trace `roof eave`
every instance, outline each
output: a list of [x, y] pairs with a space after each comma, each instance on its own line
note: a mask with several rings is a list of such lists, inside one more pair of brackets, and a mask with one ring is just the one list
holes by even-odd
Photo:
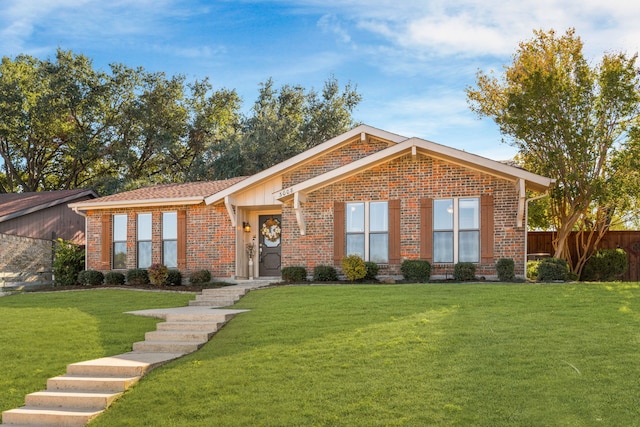
[[98, 203], [82, 203], [82, 202], [70, 204], [68, 206], [77, 211], [100, 210], [108, 209], [125, 208], [150, 207], [158, 206], [177, 205], [193, 205], [202, 203], [204, 199], [203, 195], [196, 197], [170, 198], [146, 199], [124, 200], [117, 200]]

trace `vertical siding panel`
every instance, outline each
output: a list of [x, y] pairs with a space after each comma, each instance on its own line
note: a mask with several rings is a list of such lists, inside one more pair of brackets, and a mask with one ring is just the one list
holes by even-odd
[[481, 252], [481, 263], [493, 263], [494, 259], [494, 205], [493, 196], [489, 195], [481, 196], [481, 210], [480, 215], [481, 219], [480, 230]]
[[389, 200], [388, 204], [389, 212], [388, 221], [389, 219], [389, 264], [400, 264], [401, 252], [401, 201], [399, 200]]
[[420, 200], [420, 258], [431, 262], [433, 258], [433, 199], [428, 198]]
[[334, 201], [334, 262], [337, 266], [340, 264], [345, 252], [345, 202]]

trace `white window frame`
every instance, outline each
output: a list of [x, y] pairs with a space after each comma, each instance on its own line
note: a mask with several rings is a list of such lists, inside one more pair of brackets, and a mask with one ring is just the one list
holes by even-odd
[[[376, 200], [364, 202], [360, 201], [346, 202], [345, 207], [345, 255], [351, 255], [348, 250], [348, 236], [363, 234], [364, 236], [364, 254], [356, 254], [362, 256], [363, 260], [368, 261], [370, 260], [371, 253], [370, 248], [370, 235], [387, 235], [386, 261], [373, 261], [382, 264], [388, 264], [389, 260], [389, 202], [385, 200]], [[370, 218], [371, 212], [370, 205], [377, 203], [386, 203], [386, 217], [385, 219], [386, 231], [381, 231], [377, 230], [371, 231], [371, 222]], [[349, 222], [348, 216], [350, 213], [351, 209], [350, 205], [358, 205], [363, 203], [364, 207], [364, 229], [360, 231], [349, 231], [347, 225]]]
[[[147, 268], [151, 266], [153, 262], [153, 246], [152, 242], [153, 238], [153, 217], [152, 213], [138, 213], [136, 217], [136, 241], [137, 263], [137, 268]], [[141, 264], [141, 243], [145, 243], [148, 244], [149, 251], [148, 254], [149, 259], [148, 265]], [[141, 217], [148, 218], [148, 223], [144, 223], [148, 226], [148, 230], [142, 230], [141, 223]], [[148, 238], [141, 239], [141, 232], [144, 231], [149, 233]]]
[[[454, 197], [435, 199], [433, 201], [451, 201], [453, 229], [438, 229], [435, 225], [437, 212], [434, 211], [432, 230], [433, 236], [433, 243], [434, 263], [443, 264], [455, 264], [459, 262], [460, 256], [459, 252], [460, 248], [460, 232], [477, 231], [478, 237], [477, 259], [472, 261], [465, 261], [476, 264], [480, 263], [481, 232], [480, 228], [481, 220], [481, 200], [479, 196], [466, 196], [462, 197]], [[453, 261], [435, 261], [436, 250], [435, 246], [437, 243], [435, 236], [436, 232], [452, 232], [453, 246]], [[460, 200], [475, 200], [477, 204], [477, 228], [460, 228]]]
[[[178, 238], [177, 211], [168, 211], [162, 213], [162, 255], [163, 263], [169, 268], [177, 268], [177, 254]], [[167, 262], [166, 255], [166, 242], [175, 242], [175, 247], [176, 257], [174, 265]], [[172, 236], [171, 238], [167, 235], [166, 226], [167, 225], [166, 221], [171, 213], [173, 217], [174, 223], [172, 224], [175, 231], [175, 237]]]

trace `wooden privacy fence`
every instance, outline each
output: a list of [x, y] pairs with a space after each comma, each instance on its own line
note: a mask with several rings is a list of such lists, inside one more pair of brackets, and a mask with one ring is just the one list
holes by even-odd
[[[599, 245], [598, 249], [613, 249], [620, 248], [625, 250], [627, 254], [628, 264], [628, 270], [622, 278], [625, 281], [640, 281], [640, 231], [609, 231], [602, 240]], [[528, 232], [527, 250], [528, 258], [534, 259], [545, 254], [552, 255], [554, 252], [552, 242], [553, 232]], [[570, 239], [575, 239], [575, 233], [571, 233]], [[570, 241], [571, 249], [576, 246]], [[576, 254], [572, 252], [572, 257]]]

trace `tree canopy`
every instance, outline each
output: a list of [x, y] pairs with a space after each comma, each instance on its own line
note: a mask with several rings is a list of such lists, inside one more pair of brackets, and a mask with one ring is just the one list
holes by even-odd
[[[519, 150], [519, 159], [527, 169], [558, 180], [548, 197], [548, 217], [556, 231], [555, 256], [569, 260], [575, 273], [579, 273], [591, 252], [616, 218], [621, 219], [633, 208], [637, 208], [636, 199], [640, 189], [639, 167], [640, 163], [640, 80], [636, 66], [637, 55], [629, 56], [622, 53], [605, 53], [600, 63], [592, 67], [584, 57], [582, 40], [570, 29], [560, 37], [553, 31], [535, 31], [532, 40], [520, 43], [511, 65], [505, 67], [503, 75], [496, 77], [494, 73], [477, 72], [477, 87], [466, 89], [471, 109], [482, 117], [490, 117], [496, 122], [507, 141]], [[572, 231], [578, 231], [576, 259], [571, 258], [568, 237]]]
[[91, 59], [70, 51], [58, 50], [54, 59], [39, 59], [31, 56], [3, 57], [0, 66], [0, 192], [40, 191], [92, 187], [103, 195], [152, 184], [225, 178], [254, 173], [279, 162], [343, 132], [356, 125], [351, 114], [362, 98], [350, 83], [342, 89], [335, 78], [326, 79], [321, 94], [298, 86], [276, 88], [271, 78], [260, 84], [258, 98], [249, 114], [242, 114], [242, 101], [234, 89], [215, 89], [207, 79], [189, 82], [181, 75], [169, 77], [160, 72], [155, 73], [112, 63], [108, 72], [94, 69]]

